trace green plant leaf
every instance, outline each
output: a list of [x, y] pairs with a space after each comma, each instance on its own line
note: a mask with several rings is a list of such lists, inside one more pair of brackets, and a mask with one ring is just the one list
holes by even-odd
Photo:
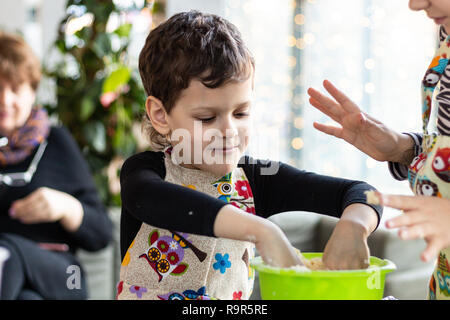
[[106, 149], [106, 132], [104, 124], [101, 122], [97, 121], [95, 122], [91, 122], [87, 123], [83, 130], [86, 140], [90, 142], [90, 143], [96, 152], [103, 153]]
[[86, 120], [92, 115], [95, 110], [95, 104], [90, 97], [84, 97], [81, 102], [80, 119], [81, 121], [85, 121]]
[[103, 58], [104, 56], [108, 55], [112, 52], [111, 43], [109, 36], [105, 33], [102, 33], [98, 34], [92, 46], [92, 49], [99, 58]]
[[55, 45], [59, 50], [62, 53], [66, 53], [67, 50], [65, 41], [60, 39], [59, 39], [55, 41]]
[[121, 37], [128, 37], [132, 28], [132, 26], [129, 22], [118, 27], [114, 32], [116, 34]]
[[165, 5], [163, 3], [159, 2], [154, 2], [153, 5], [152, 9], [152, 13], [163, 13], [165, 10]]
[[110, 74], [105, 80], [103, 84], [102, 93], [110, 92], [114, 92], [123, 85], [128, 83], [129, 80], [131, 76], [131, 74], [130, 69], [125, 66], [121, 66]]
[[119, 154], [123, 156], [123, 157], [127, 157], [134, 153], [134, 152], [136, 148], [136, 142], [133, 136], [128, 133], [128, 132], [132, 130], [124, 130], [124, 128], [120, 127], [118, 127], [115, 132], [113, 138], [113, 146], [117, 154]]
[[[67, 0], [66, 8], [72, 5], [79, 6], [80, 11], [93, 14], [94, 20], [90, 26], [77, 31], [72, 37], [68, 37], [64, 31], [67, 23], [73, 16], [67, 12], [60, 22], [57, 30], [57, 38], [52, 48], [63, 57], [60, 63], [51, 61], [53, 55], [44, 55], [44, 73], [55, 80], [57, 102], [53, 105], [45, 105], [50, 114], [57, 117], [59, 121], [69, 129], [84, 155], [92, 172], [102, 200], [107, 206], [120, 204], [120, 195], [113, 195], [109, 189], [107, 176], [105, 171], [112, 159], [118, 156], [126, 158], [137, 152], [137, 141], [132, 132], [133, 121], [141, 117], [147, 96], [141, 82], [139, 71], [136, 67], [129, 64], [129, 46], [133, 29], [132, 24], [125, 23], [112, 32], [106, 32], [106, 26], [112, 14], [117, 15], [128, 11], [141, 10], [143, 6], [153, 9], [152, 13], [163, 14], [165, 10], [164, 2], [147, 0], [141, 3], [132, 1], [133, 6], [115, 5], [116, 1], [106, 0]], [[101, 106], [100, 99], [102, 93], [115, 92], [119, 94], [116, 100], [107, 108]], [[114, 39], [120, 39], [120, 47], [116, 46], [113, 52], [111, 44]], [[120, 91], [125, 84], [129, 90]], [[67, 65], [67, 60], [72, 61], [70, 66]]]

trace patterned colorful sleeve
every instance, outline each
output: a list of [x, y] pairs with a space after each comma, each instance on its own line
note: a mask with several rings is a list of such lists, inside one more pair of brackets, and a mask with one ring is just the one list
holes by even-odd
[[[450, 65], [448, 63], [440, 80], [439, 92], [436, 96], [436, 100], [438, 104], [437, 127], [439, 134], [446, 135], [450, 135]], [[441, 27], [439, 33], [440, 46], [447, 37], [444, 27]]]
[[[406, 165], [396, 162], [388, 162], [388, 167], [389, 171], [393, 178], [400, 181], [405, 180], [408, 178], [408, 168]], [[422, 151], [422, 134], [416, 133], [403, 133], [406, 134], [412, 138], [414, 142], [414, 154], [415, 156], [419, 155]]]
[[439, 42], [441, 42], [445, 40], [447, 36], [447, 34], [445, 30], [444, 26], [441, 26], [439, 30]]

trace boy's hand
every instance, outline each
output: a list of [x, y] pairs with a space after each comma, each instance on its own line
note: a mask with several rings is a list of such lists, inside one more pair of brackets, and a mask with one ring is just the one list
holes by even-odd
[[258, 239], [255, 243], [256, 248], [265, 263], [272, 266], [282, 268], [288, 268], [297, 265], [303, 265], [302, 261], [280, 228], [274, 224], [272, 224], [265, 228], [265, 230], [259, 233]]
[[297, 265], [303, 265], [299, 257], [283, 232], [278, 226], [269, 220], [246, 212], [228, 203], [220, 209], [215, 220], [214, 227], [214, 235], [218, 237], [253, 242], [262, 258], [265, 263], [272, 266], [286, 268]]
[[317, 130], [344, 140], [354, 146], [374, 159], [380, 161], [390, 161], [403, 163], [409, 165], [414, 156], [413, 151], [413, 142], [411, 138], [406, 135], [398, 133], [390, 129], [382, 123], [364, 112], [343, 93], [336, 88], [331, 82], [325, 80], [323, 83], [324, 88], [332, 95], [335, 100], [329, 98], [312, 88], [307, 89], [310, 96], [309, 101], [313, 106], [341, 125], [340, 127], [322, 124], [314, 122], [314, 126]]
[[367, 236], [365, 230], [360, 225], [350, 221], [341, 220], [337, 224], [325, 248], [322, 259], [324, 264], [328, 269], [335, 270], [366, 269], [369, 265], [369, 249], [367, 243]]
[[370, 255], [367, 243], [367, 238], [376, 228], [378, 221], [378, 216], [375, 210], [371, 207], [365, 204], [359, 203], [352, 203], [345, 208], [324, 250], [323, 261], [326, 267], [330, 269], [366, 269], [369, 265], [369, 259]]
[[405, 213], [386, 222], [386, 228], [399, 228], [399, 236], [406, 240], [423, 238], [427, 243], [427, 248], [421, 253], [421, 259], [426, 262], [436, 257], [440, 250], [450, 246], [450, 200], [436, 197], [419, 196], [383, 195], [379, 196], [382, 205], [402, 210]]

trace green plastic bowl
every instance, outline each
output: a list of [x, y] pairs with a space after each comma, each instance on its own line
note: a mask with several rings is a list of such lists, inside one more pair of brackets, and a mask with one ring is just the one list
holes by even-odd
[[[260, 287], [262, 299], [267, 300], [378, 300], [383, 298], [385, 279], [386, 274], [395, 270], [396, 266], [393, 262], [374, 257], [370, 257], [370, 265], [368, 269], [352, 270], [322, 270], [318, 271], [300, 270], [293, 268], [279, 268], [268, 266], [263, 262], [261, 257], [257, 257], [251, 260], [251, 265], [259, 274]], [[322, 253], [302, 253], [306, 259], [318, 257], [322, 257]]]

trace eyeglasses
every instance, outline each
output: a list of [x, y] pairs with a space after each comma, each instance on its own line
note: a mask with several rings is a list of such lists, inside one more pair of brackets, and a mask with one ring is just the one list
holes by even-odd
[[44, 152], [47, 145], [47, 141], [43, 141], [40, 145], [28, 168], [25, 172], [13, 173], [4, 174], [0, 174], [0, 183], [9, 186], [14, 187], [18, 187], [27, 185], [31, 180], [37, 168], [37, 166]]

